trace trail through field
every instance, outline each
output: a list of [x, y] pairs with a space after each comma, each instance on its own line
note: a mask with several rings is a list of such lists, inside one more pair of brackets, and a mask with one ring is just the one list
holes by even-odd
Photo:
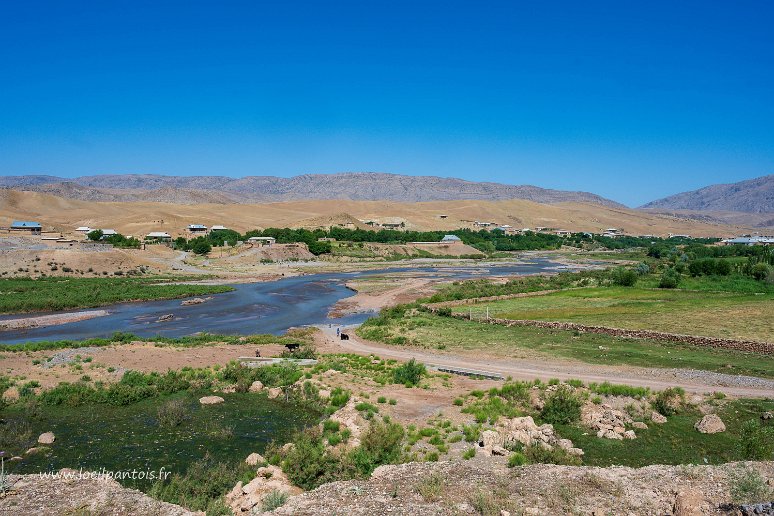
[[547, 358], [543, 359], [516, 360], [490, 357], [477, 353], [476, 357], [436, 352], [422, 349], [387, 345], [362, 339], [354, 334], [354, 327], [348, 327], [349, 340], [340, 341], [336, 337], [336, 327], [322, 327], [326, 339], [344, 351], [364, 355], [374, 354], [382, 358], [405, 361], [413, 358], [428, 365], [492, 372], [519, 380], [578, 379], [587, 383], [600, 382], [646, 387], [657, 390], [678, 386], [689, 392], [702, 393], [721, 391], [729, 395], [741, 397], [774, 397], [774, 381], [765, 379], [689, 369], [667, 369], [596, 365]]

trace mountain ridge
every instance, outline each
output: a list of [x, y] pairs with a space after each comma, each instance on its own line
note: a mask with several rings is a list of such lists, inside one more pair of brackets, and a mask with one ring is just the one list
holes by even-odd
[[46, 175], [12, 176], [0, 177], [0, 187], [42, 192], [75, 199], [99, 201], [114, 201], [149, 200], [145, 192], [166, 190], [165, 194], [172, 195], [175, 190], [183, 190], [178, 200], [193, 202], [187, 192], [198, 192], [198, 202], [228, 203], [275, 202], [298, 200], [381, 200], [411, 202], [421, 202], [451, 200], [499, 200], [520, 199], [549, 204], [564, 202], [583, 202], [612, 207], [626, 207], [620, 203], [589, 192], [569, 191], [542, 188], [531, 185], [513, 185], [491, 182], [481, 182], [434, 176], [410, 176], [397, 174], [368, 172], [352, 172], [331, 174], [305, 174], [287, 178], [272, 176], [247, 176], [239, 178], [220, 176], [170, 176], [151, 174], [114, 174], [83, 176], [70, 179]]
[[737, 212], [761, 214], [766, 213], [774, 213], [774, 174], [764, 176], [734, 183], [709, 185], [699, 189], [680, 193], [650, 202], [640, 207], [645, 209], [709, 211], [726, 212]]

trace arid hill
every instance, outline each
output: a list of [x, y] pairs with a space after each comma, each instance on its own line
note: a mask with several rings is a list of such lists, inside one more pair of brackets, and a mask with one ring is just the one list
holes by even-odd
[[71, 234], [77, 226], [114, 229], [126, 235], [142, 236], [151, 231], [166, 231], [173, 235], [182, 235], [188, 224], [223, 225], [242, 232], [255, 228], [278, 227], [318, 226], [328, 220], [332, 222], [357, 220], [381, 223], [404, 223], [405, 228], [449, 230], [472, 226], [473, 221], [488, 221], [520, 228], [548, 227], [576, 231], [598, 232], [610, 227], [621, 228], [629, 234], [666, 235], [670, 233], [698, 236], [732, 236], [750, 229], [739, 226], [731, 226], [679, 217], [646, 213], [632, 209], [571, 202], [552, 204], [541, 204], [526, 200], [488, 201], [473, 200], [424, 202], [420, 203], [381, 201], [315, 200], [257, 204], [177, 204], [153, 202], [93, 202], [69, 199], [41, 193], [0, 189], [0, 226], [6, 226], [16, 219], [40, 221], [46, 230]]
[[309, 174], [286, 178], [270, 176], [251, 176], [240, 178], [216, 176], [170, 176], [135, 174], [86, 176], [70, 179], [47, 176], [12, 176], [0, 177], [0, 187], [44, 192], [75, 199], [101, 201], [121, 201], [152, 200], [161, 202], [194, 203], [268, 202], [317, 199], [382, 200], [409, 202], [420, 202], [444, 200], [498, 200], [523, 199], [541, 203], [580, 202], [622, 207], [620, 204], [591, 193], [554, 190], [527, 185], [510, 185], [488, 182], [476, 182], [459, 179], [428, 176], [411, 176], [382, 173], [340, 173], [336, 174]]
[[648, 203], [642, 207], [663, 210], [688, 210], [730, 212], [739, 212], [761, 214], [774, 214], [774, 174], [731, 184], [718, 184], [705, 187], [697, 190], [681, 193]]

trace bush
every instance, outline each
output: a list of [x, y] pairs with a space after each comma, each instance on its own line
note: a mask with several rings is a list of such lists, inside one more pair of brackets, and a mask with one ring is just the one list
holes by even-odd
[[755, 279], [761, 281], [766, 279], [769, 273], [770, 269], [769, 265], [765, 263], [757, 263], [752, 267], [750, 275]]
[[774, 452], [774, 432], [769, 428], [764, 428], [757, 420], [751, 420], [744, 423], [741, 428], [740, 437], [738, 445], [740, 455], [746, 460], [761, 461], [772, 460]]
[[752, 469], [743, 468], [734, 472], [729, 475], [731, 496], [733, 501], [738, 504], [745, 504], [758, 503], [770, 500], [774, 493], [769, 487], [765, 478], [761, 476], [758, 472]]
[[280, 491], [275, 489], [265, 495], [262, 504], [262, 509], [264, 512], [268, 512], [278, 508], [285, 504], [288, 498], [288, 493]]
[[578, 457], [570, 454], [557, 446], [549, 449], [538, 444], [534, 444], [524, 448], [524, 455], [529, 463], [538, 463], [564, 465], [580, 465], [582, 460]]
[[177, 399], [173, 399], [165, 402], [157, 408], [157, 419], [160, 426], [170, 428], [178, 426], [188, 417], [189, 409], [187, 405], [183, 400]]
[[528, 462], [528, 460], [524, 453], [516, 451], [511, 454], [508, 459], [507, 466], [510, 468], [526, 465]]
[[680, 273], [676, 269], [672, 268], [667, 268], [662, 274], [659, 283], [659, 288], [675, 288], [679, 285], [680, 279]]
[[417, 362], [413, 357], [410, 361], [394, 369], [393, 373], [394, 383], [403, 384], [410, 387], [416, 386], [420, 382], [423, 375], [426, 374], [426, 368], [424, 364]]
[[463, 452], [462, 457], [465, 461], [471, 459], [476, 456], [476, 449], [475, 447], [471, 447]]
[[211, 244], [204, 240], [201, 240], [194, 243], [191, 249], [195, 254], [199, 255], [203, 255], [207, 254], [211, 252], [212, 248]]
[[549, 423], [556, 424], [568, 424], [578, 420], [580, 418], [582, 402], [578, 396], [576, 396], [571, 388], [563, 385], [547, 397], [543, 408], [541, 414], [542, 419]]
[[654, 409], [661, 414], [665, 416], [671, 416], [680, 411], [685, 392], [682, 388], [677, 387], [673, 387], [657, 393], [651, 403]]
[[635, 285], [638, 279], [638, 274], [633, 270], [622, 267], [618, 267], [612, 271], [611, 276], [612, 281], [616, 285], [629, 287]]

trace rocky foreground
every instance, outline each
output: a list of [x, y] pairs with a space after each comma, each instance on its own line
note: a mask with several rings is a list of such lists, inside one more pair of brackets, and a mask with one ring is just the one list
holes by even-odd
[[[521, 514], [647, 515], [774, 514], [774, 503], [756, 496], [770, 496], [774, 485], [774, 462], [736, 463], [719, 466], [650, 466], [638, 469], [623, 467], [600, 468], [545, 465], [533, 465], [509, 469], [501, 462], [474, 459], [470, 461], [412, 463], [378, 468], [370, 480], [329, 483], [309, 492], [291, 496], [285, 505], [271, 514], [294, 515], [342, 514], [355, 515], [389, 514], [406, 515], [482, 514], [503, 516]], [[182, 507], [155, 500], [138, 491], [122, 487], [113, 480], [76, 479], [43, 479], [37, 475], [12, 477], [13, 487], [4, 495], [0, 495], [0, 514], [194, 515]], [[246, 514], [261, 514], [260, 506], [256, 506]]]

